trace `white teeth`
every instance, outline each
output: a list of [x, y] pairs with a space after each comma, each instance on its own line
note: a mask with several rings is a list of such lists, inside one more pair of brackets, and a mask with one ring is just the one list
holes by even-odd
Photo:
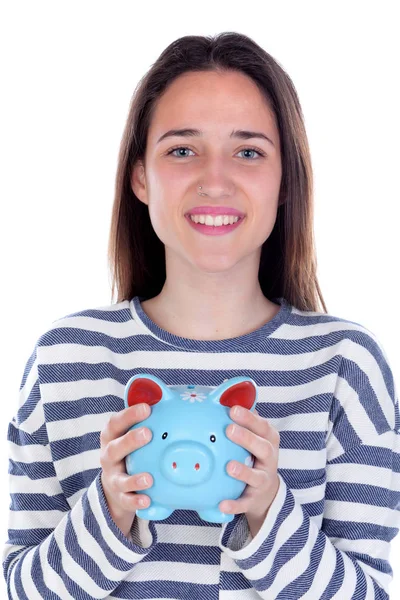
[[219, 227], [219, 226], [231, 224], [231, 225], [235, 223], [239, 220], [239, 216], [229, 215], [220, 215], [213, 217], [207, 214], [208, 215], [189, 215], [192, 221], [196, 223], [206, 224], [206, 225]]

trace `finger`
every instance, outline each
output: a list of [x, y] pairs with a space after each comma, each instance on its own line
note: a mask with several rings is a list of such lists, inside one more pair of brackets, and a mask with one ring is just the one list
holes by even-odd
[[257, 435], [270, 440], [274, 444], [279, 444], [280, 438], [280, 434], [269, 422], [266, 418], [264, 418], [257, 413], [241, 407], [240, 415], [235, 415], [235, 411], [236, 405], [230, 409], [230, 415], [231, 419], [250, 430]]
[[145, 508], [149, 506], [151, 501], [148, 495], [138, 494], [134, 492], [126, 493], [121, 492], [118, 498], [119, 505], [125, 510], [134, 512], [138, 509]]
[[[114, 490], [126, 493], [133, 492], [138, 492], [138, 491], [150, 488], [153, 484], [153, 478], [149, 473], [145, 472], [130, 476], [125, 473], [121, 473], [116, 475], [112, 478]], [[145, 478], [146, 482], [141, 479]]]
[[141, 427], [136, 429], [130, 430], [125, 434], [118, 438], [110, 441], [102, 450], [100, 460], [103, 470], [114, 468], [121, 462], [120, 470], [123, 470], [123, 461], [125, 457], [133, 451], [147, 444], [152, 439], [152, 433], [147, 427]]
[[226, 433], [227, 437], [232, 441], [246, 449], [263, 465], [267, 466], [271, 459], [276, 459], [278, 452], [278, 448], [271, 443], [270, 441], [255, 434], [249, 430], [236, 424], [227, 426]]
[[[119, 506], [128, 511], [134, 511], [139, 508], [150, 505], [150, 498], [146, 495], [140, 493], [142, 490], [151, 486], [153, 482], [150, 474], [146, 473], [142, 473], [134, 476], [119, 473], [115, 474], [108, 475], [108, 485], [114, 498], [115, 498]], [[145, 474], [149, 478], [151, 485], [147, 484], [146, 486], [138, 483], [138, 477]], [[140, 505], [140, 499], [145, 499], [146, 505]]]
[[234, 501], [222, 501], [219, 505], [219, 510], [225, 514], [237, 514], [244, 513], [245, 511], [245, 506], [241, 504], [240, 504], [238, 500]]
[[241, 495], [236, 499], [227, 499], [219, 503], [219, 507], [222, 512], [229, 514], [235, 514], [244, 513], [248, 512], [253, 502], [254, 502], [255, 494], [260, 493], [255, 491], [251, 486], [246, 486], [243, 491]]
[[[239, 480], [244, 482], [249, 485], [255, 488], [258, 488], [264, 485], [268, 485], [269, 477], [269, 472], [266, 470], [255, 468], [251, 468], [238, 462], [234, 461], [230, 461], [227, 466], [227, 473], [232, 477]], [[235, 468], [235, 472], [231, 471], [233, 466]]]
[[225, 500], [219, 503], [219, 509], [220, 511], [226, 514], [234, 514], [247, 513], [249, 506], [249, 501], [247, 495], [244, 494], [236, 500]]
[[127, 432], [128, 429], [133, 425], [147, 418], [150, 414], [151, 409], [148, 404], [143, 403], [141, 404], [132, 406], [112, 414], [103, 430], [101, 431], [100, 438], [101, 444], [105, 445], [114, 439], [118, 438]]

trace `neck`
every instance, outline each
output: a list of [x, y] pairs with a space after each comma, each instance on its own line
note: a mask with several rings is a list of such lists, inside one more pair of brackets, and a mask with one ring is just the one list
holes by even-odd
[[163, 329], [175, 335], [192, 339], [205, 340], [226, 339], [243, 335], [257, 329], [272, 318], [279, 311], [279, 306], [273, 303], [264, 296], [258, 281], [258, 261], [248, 262], [241, 265], [237, 264], [230, 272], [216, 272], [212, 273], [193, 269], [193, 265], [181, 265], [167, 264], [167, 278], [159, 295], [142, 303], [143, 308], [150, 318]]

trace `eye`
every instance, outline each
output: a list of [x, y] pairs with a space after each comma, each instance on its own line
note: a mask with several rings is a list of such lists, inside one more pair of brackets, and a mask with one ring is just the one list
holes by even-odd
[[162, 435], [162, 439], [166, 439], [166, 438], [168, 435], [167, 431], [166, 433], [165, 431]]
[[[190, 148], [179, 146], [177, 147], [176, 147], [167, 152], [167, 155], [170, 155], [177, 150], [188, 150], [193, 152]], [[180, 155], [181, 158], [185, 158], [188, 156], [184, 156]], [[178, 157], [177, 155], [174, 156]]]
[[210, 437], [210, 441], [214, 443], [216, 441], [216, 437], [213, 433]]
[[254, 152], [258, 154], [262, 157], [264, 157], [267, 155], [262, 151], [260, 150], [255, 148], [249, 147], [250, 148], [246, 148], [239, 151], [239, 153], [242, 152]]
[[[253, 152], [257, 153], [260, 157], [265, 157], [266, 153], [261, 150], [261, 149], [253, 147], [248, 147], [239, 151], [238, 153], [245, 152]], [[190, 147], [179, 146], [174, 148], [173, 148], [167, 152], [167, 156], [170, 155], [177, 150], [188, 150], [192, 152], [194, 151], [189, 148]], [[173, 155], [178, 158], [186, 158], [189, 156], [185, 156], [181, 154], [179, 156], [177, 155]]]

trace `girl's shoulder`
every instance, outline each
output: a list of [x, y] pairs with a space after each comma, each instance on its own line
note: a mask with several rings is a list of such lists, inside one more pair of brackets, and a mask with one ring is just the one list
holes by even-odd
[[60, 317], [50, 323], [42, 334], [38, 339], [37, 346], [45, 346], [54, 343], [70, 342], [74, 337], [80, 339], [84, 332], [96, 332], [112, 335], [133, 319], [130, 310], [130, 302], [126, 300], [117, 303], [92, 307], [73, 312]]

